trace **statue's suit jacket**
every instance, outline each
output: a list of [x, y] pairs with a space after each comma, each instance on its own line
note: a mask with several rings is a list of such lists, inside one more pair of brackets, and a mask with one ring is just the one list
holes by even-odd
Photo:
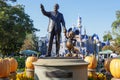
[[65, 23], [64, 18], [62, 13], [58, 12], [57, 12], [56, 16], [55, 14], [52, 10], [52, 12], [46, 12], [43, 8], [42, 13], [49, 18], [48, 32], [54, 31], [53, 30], [54, 28], [55, 32], [60, 33], [61, 31], [61, 23], [63, 27], [64, 30], [65, 28]]

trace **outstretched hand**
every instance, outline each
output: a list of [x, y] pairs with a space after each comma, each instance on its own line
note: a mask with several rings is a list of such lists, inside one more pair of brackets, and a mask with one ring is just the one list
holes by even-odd
[[40, 8], [43, 9], [44, 9], [44, 7], [41, 3], [40, 5]]

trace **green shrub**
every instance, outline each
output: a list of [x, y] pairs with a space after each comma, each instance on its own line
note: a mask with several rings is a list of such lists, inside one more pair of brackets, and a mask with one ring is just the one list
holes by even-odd
[[16, 61], [17, 59], [18, 65], [18, 71], [20, 71], [20, 72], [25, 70], [25, 63], [26, 57], [21, 56], [23, 57], [18, 56], [15, 56]]

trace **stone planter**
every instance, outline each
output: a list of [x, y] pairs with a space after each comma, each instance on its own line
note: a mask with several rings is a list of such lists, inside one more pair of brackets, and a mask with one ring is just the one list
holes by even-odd
[[40, 58], [42, 59], [38, 59], [38, 61], [33, 63], [35, 68], [34, 77], [35, 80], [42, 80], [40, 79], [45, 80], [87, 80], [88, 78], [87, 73], [87, 69], [88, 63], [80, 59], [77, 59], [73, 58], [75, 59], [70, 58], [72, 59], [66, 58]]
[[9, 78], [11, 80], [16, 80], [16, 74], [18, 73], [14, 72], [12, 73], [10, 73]]
[[8, 78], [0, 78], [0, 80], [11, 80]]
[[88, 69], [88, 74], [89, 78], [90, 76], [94, 78], [95, 79], [97, 75], [96, 72], [96, 70], [94, 69]]
[[32, 69], [26, 69], [26, 76], [29, 77], [34, 77], [34, 70]]

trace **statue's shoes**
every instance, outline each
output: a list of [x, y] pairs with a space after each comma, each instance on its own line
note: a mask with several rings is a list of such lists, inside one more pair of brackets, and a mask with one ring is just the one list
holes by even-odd
[[56, 57], [60, 57], [59, 53], [58, 55], [57, 53]]
[[51, 55], [45, 55], [45, 57], [51, 57]]

